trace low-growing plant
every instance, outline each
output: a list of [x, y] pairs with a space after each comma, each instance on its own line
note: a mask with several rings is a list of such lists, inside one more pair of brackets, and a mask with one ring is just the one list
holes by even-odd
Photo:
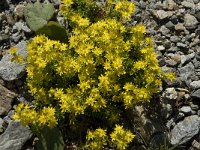
[[69, 23], [68, 34], [64, 43], [60, 41], [53, 40], [43, 35], [36, 36], [28, 45], [28, 56], [26, 61], [27, 67], [27, 84], [34, 99], [33, 105], [19, 104], [14, 115], [14, 119], [19, 119], [25, 125], [30, 125], [32, 129], [39, 130], [47, 126], [51, 128], [58, 127], [63, 131], [64, 138], [71, 138], [66, 136], [70, 132], [74, 133], [74, 137], [78, 142], [79, 146], [85, 149], [92, 149], [96, 150], [111, 147], [121, 150], [126, 149], [135, 136], [127, 127], [126, 122], [123, 121], [123, 113], [125, 109], [129, 109], [139, 102], [148, 102], [153, 94], [158, 92], [163, 78], [173, 79], [173, 75], [162, 72], [159, 66], [154, 49], [152, 38], [148, 36], [145, 36], [146, 30], [142, 24], [138, 24], [133, 26], [129, 24], [136, 5], [126, 0], [108, 0], [105, 2], [98, 2], [94, 0], [63, 0], [59, 10]]

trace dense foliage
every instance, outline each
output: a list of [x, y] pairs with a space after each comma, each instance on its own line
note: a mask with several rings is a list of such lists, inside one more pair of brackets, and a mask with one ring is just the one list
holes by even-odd
[[19, 104], [14, 115], [14, 119], [20, 119], [24, 125], [29, 125], [33, 127], [41, 127], [48, 126], [52, 128], [56, 126], [74, 128], [82, 135], [81, 139], [85, 140], [85, 148], [99, 150], [106, 146], [110, 146], [120, 150], [125, 149], [135, 136], [131, 132], [123, 127], [123, 111], [132, 107], [139, 102], [148, 102], [153, 94], [157, 92], [162, 80], [168, 76], [169, 80], [172, 76], [162, 72], [158, 64], [151, 37], [145, 35], [146, 31], [145, 27], [141, 24], [131, 26], [128, 22], [130, 21], [135, 9], [134, 4], [125, 0], [118, 1], [116, 0], [108, 0], [104, 3], [93, 0], [63, 0], [60, 10], [64, 17], [69, 22], [68, 35], [64, 43], [50, 39], [44, 35], [37, 36], [28, 44], [27, 71], [27, 81], [30, 92], [35, 100], [32, 106], [24, 104]]

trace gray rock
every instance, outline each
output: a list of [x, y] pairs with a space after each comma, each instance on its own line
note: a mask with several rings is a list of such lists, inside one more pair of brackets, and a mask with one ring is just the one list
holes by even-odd
[[169, 32], [170, 34], [170, 30], [163, 25], [164, 26], [161, 26], [159, 30], [162, 34], [163, 35], [167, 36], [168, 34]]
[[192, 110], [190, 106], [184, 106], [182, 107], [181, 107], [179, 111], [185, 114], [190, 114]]
[[187, 29], [193, 29], [197, 27], [198, 22], [196, 18], [192, 15], [188, 14], [187, 13], [184, 17], [184, 24]]
[[200, 89], [196, 90], [193, 94], [192, 92], [191, 97], [195, 99], [199, 99], [200, 101]]
[[165, 49], [166, 48], [162, 45], [160, 45], [157, 47], [158, 51], [164, 51]]
[[7, 114], [12, 107], [12, 103], [16, 95], [16, 94], [12, 92], [6, 88], [4, 87], [0, 84], [0, 115], [4, 115]]
[[16, 6], [14, 11], [16, 16], [20, 18], [22, 18], [24, 16], [25, 6], [20, 4]]
[[24, 23], [20, 22], [16, 22], [14, 26], [12, 27], [18, 30], [19, 31], [21, 31], [23, 26], [24, 26]]
[[195, 53], [192, 53], [188, 55], [182, 55], [181, 58], [181, 65], [185, 65], [184, 64], [191, 61], [191, 58], [192, 60], [195, 56]]
[[4, 121], [1, 117], [0, 119], [0, 133], [3, 132], [4, 128], [4, 127], [5, 122]]
[[1, 135], [0, 136], [0, 149], [3, 150], [21, 150], [22, 146], [24, 145], [26, 141], [30, 139], [32, 135], [31, 130], [30, 132], [29, 127], [26, 127], [22, 126], [20, 122], [17, 122], [11, 121], [8, 126], [5, 132]]
[[200, 22], [200, 11], [196, 13], [195, 16]]
[[196, 10], [199, 11], [200, 11], [200, 1], [196, 6]]
[[177, 45], [177, 47], [182, 48], [186, 48], [188, 46], [186, 44], [179, 42], [175, 45]]
[[195, 5], [193, 1], [187, 2], [189, 1], [184, 1], [180, 4], [186, 8], [195, 9]]
[[[17, 79], [21, 77], [25, 71], [25, 66], [26, 65], [15, 62], [11, 62], [12, 55], [8, 53], [4, 55], [0, 62], [0, 77], [5, 80], [8, 81], [16, 80]], [[22, 55], [23, 58], [25, 59], [27, 55], [26, 44], [26, 42], [24, 41], [22, 41], [15, 46], [15, 47], [19, 49], [18, 50], [17, 54]]]
[[22, 25], [22, 29], [25, 33], [29, 34], [32, 33], [31, 29], [26, 25], [24, 25], [23, 27]]
[[20, 31], [17, 32], [13, 34], [12, 35], [11, 37], [12, 41], [15, 41], [13, 42], [18, 43], [19, 40], [22, 39], [22, 33], [21, 35]]
[[182, 24], [184, 23], [179, 23], [175, 25], [175, 30], [180, 31], [184, 31], [185, 29], [184, 25]]
[[195, 69], [200, 68], [200, 61], [198, 61], [195, 57], [193, 60], [193, 63], [195, 67]]
[[180, 39], [178, 36], [171, 36], [170, 39], [171, 42], [175, 42], [175, 43], [181, 40]]
[[180, 111], [176, 117], [175, 123], [176, 122], [177, 122], [185, 117], [185, 114], [181, 112]]
[[175, 126], [174, 118], [173, 118], [169, 120], [168, 120], [166, 124], [166, 126], [168, 129], [172, 129], [170, 128]]
[[177, 124], [172, 130], [171, 132], [170, 141], [172, 145], [181, 144], [182, 144], [188, 141], [197, 134], [198, 134], [200, 125], [200, 117], [196, 116], [198, 115], [193, 115], [188, 117], [187, 117], [182, 121]]
[[177, 62], [175, 60], [171, 59], [166, 59], [168, 60], [165, 60], [167, 66], [172, 67], [177, 66]]
[[163, 97], [170, 100], [175, 100], [177, 97], [178, 96], [176, 91], [175, 88], [167, 88], [163, 93]]
[[195, 73], [195, 69], [193, 64], [191, 62], [189, 63], [183, 67], [179, 68], [178, 69], [180, 78], [181, 76], [182, 81], [185, 81], [188, 86], [190, 86], [188, 85], [192, 82], [189, 80], [191, 78], [189, 77]]
[[176, 3], [172, 0], [165, 0], [165, 7], [169, 10], [173, 10], [177, 8], [177, 7]]
[[171, 30], [175, 28], [174, 27], [175, 25], [170, 21], [164, 25], [166, 26], [166, 27]]
[[160, 10], [156, 11], [156, 14], [155, 14], [158, 19], [162, 20], [168, 18], [168, 13], [166, 11], [162, 10]]
[[196, 81], [194, 81], [190, 83], [190, 87], [193, 89], [199, 89], [200, 87], [200, 80]]
[[199, 108], [199, 106], [194, 104], [189, 105], [191, 106], [192, 110], [198, 110]]
[[9, 41], [10, 36], [5, 34], [1, 34], [0, 37], [0, 44], [1, 42], [5, 42]]

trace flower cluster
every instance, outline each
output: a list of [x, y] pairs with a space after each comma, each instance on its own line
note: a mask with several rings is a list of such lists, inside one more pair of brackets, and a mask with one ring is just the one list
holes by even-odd
[[[112, 126], [120, 123], [120, 114], [124, 109], [132, 108], [137, 102], [146, 102], [150, 100], [152, 95], [157, 92], [162, 80], [166, 77], [173, 78], [171, 74], [168, 75], [162, 72], [158, 64], [151, 37], [145, 36], [146, 29], [142, 24], [131, 26], [126, 26], [126, 21], [130, 20], [134, 10], [134, 4], [125, 0], [122, 1], [108, 0], [105, 5], [99, 5], [92, 0], [62, 0], [62, 4], [60, 10], [63, 15], [69, 22], [70, 27], [68, 37], [65, 43], [49, 39], [43, 35], [36, 36], [28, 45], [28, 56], [26, 61], [27, 65], [28, 86], [32, 95], [36, 99], [33, 108], [27, 105], [21, 104], [16, 108], [15, 119], [20, 119], [24, 125], [36, 124], [40, 126], [46, 125], [50, 127], [56, 126], [60, 120], [60, 114], [78, 119], [79, 115], [95, 118], [92, 113], [102, 115], [101, 119], [108, 120], [112, 117]], [[123, 130], [122, 126], [116, 125], [114, 132], [110, 134], [112, 143], [119, 149], [125, 149], [135, 136], [131, 132]], [[107, 136], [105, 130], [100, 128], [93, 131], [88, 131], [87, 139], [92, 149], [100, 149], [106, 145]], [[101, 14], [96, 16], [89, 14], [97, 11]]]
[[110, 132], [110, 139], [106, 132], [107, 131], [100, 128], [99, 128], [94, 131], [92, 131], [88, 130], [86, 138], [86, 147], [88, 147], [93, 150], [101, 150], [108, 144], [106, 143], [112, 142], [114, 147], [119, 150], [125, 150], [130, 142], [132, 141], [135, 135], [134, 135], [129, 131], [124, 129], [123, 126], [117, 125], [116, 126], [111, 134]]

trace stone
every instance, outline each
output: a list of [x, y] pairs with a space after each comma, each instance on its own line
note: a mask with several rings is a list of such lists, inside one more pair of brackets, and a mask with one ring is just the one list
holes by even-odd
[[200, 68], [200, 61], [198, 61], [195, 57], [193, 60], [193, 63], [195, 67], [195, 69]]
[[0, 43], [4, 42], [8, 42], [10, 37], [10, 36], [6, 34], [1, 34], [0, 37]]
[[168, 29], [173, 30], [175, 25], [170, 21], [165, 24], [165, 25]]
[[12, 26], [14, 25], [16, 21], [14, 20], [16, 19], [14, 19], [12, 14], [7, 14], [6, 17], [7, 23]]
[[15, 41], [13, 42], [18, 43], [19, 40], [22, 39], [22, 33], [21, 35], [20, 31], [17, 32], [13, 34], [12, 35], [11, 37], [12, 41]]
[[200, 80], [196, 81], [194, 81], [190, 83], [190, 88], [195, 89], [199, 89], [200, 87]]
[[192, 98], [200, 100], [200, 89], [197, 90], [191, 94], [191, 96]]
[[189, 86], [191, 82], [191, 80], [189, 80], [191, 75], [193, 75], [195, 73], [195, 69], [193, 64], [191, 62], [186, 65], [180, 68], [178, 68], [179, 76], [180, 76], [182, 81], [186, 81], [184, 82]]
[[166, 126], [169, 130], [170, 129], [175, 126], [174, 118], [171, 118], [171, 119], [167, 121]]
[[173, 10], [177, 8], [177, 7], [176, 3], [172, 0], [166, 0], [165, 3], [166, 8], [169, 10]]
[[200, 22], [200, 11], [196, 13], [195, 16]]
[[180, 31], [184, 31], [185, 29], [184, 25], [182, 24], [184, 23], [179, 23], [175, 25], [175, 30]]
[[184, 106], [182, 107], [181, 107], [179, 111], [185, 114], [190, 114], [192, 110], [190, 106]]
[[163, 97], [170, 100], [175, 100], [177, 97], [178, 96], [176, 91], [175, 88], [167, 88], [163, 93]]
[[194, 104], [190, 104], [190, 106], [192, 109], [193, 110], [198, 110], [199, 108], [199, 106]]
[[196, 18], [192, 15], [188, 14], [187, 13], [184, 17], [184, 24], [187, 29], [193, 29], [197, 27], [198, 22]]
[[172, 67], [173, 67], [177, 66], [177, 62], [175, 60], [171, 59], [166, 59], [168, 60], [165, 60], [167, 66]]
[[20, 122], [11, 121], [8, 126], [4, 133], [0, 135], [0, 149], [3, 150], [21, 150], [23, 145], [25, 144], [27, 140], [29, 140], [32, 136], [32, 134], [29, 128], [30, 127], [26, 127], [22, 126]]
[[175, 45], [177, 45], [177, 47], [182, 48], [186, 48], [188, 46], [186, 44], [179, 42]]
[[195, 56], [195, 53], [190, 53], [192, 54], [185, 55], [181, 55], [181, 65], [185, 65], [184, 64], [191, 61], [191, 58], [192, 60]]
[[195, 9], [195, 5], [193, 1], [187, 2], [189, 1], [184, 1], [180, 4], [186, 8]]
[[12, 27], [18, 30], [19, 31], [21, 31], [23, 26], [24, 26], [24, 23], [20, 22], [16, 22], [14, 26]]
[[162, 10], [158, 10], [157, 12], [156, 10], [156, 17], [160, 20], [162, 20], [168, 18], [168, 13], [166, 11]]
[[20, 4], [16, 6], [14, 11], [16, 16], [20, 18], [23, 18], [25, 9], [25, 6]]
[[3, 119], [1, 117], [0, 119], [0, 135], [2, 133], [4, 129], [4, 125], [5, 123]]
[[[10, 81], [18, 79], [24, 74], [26, 66], [23, 64], [21, 64], [17, 62], [11, 62], [12, 57], [13, 57], [10, 53], [6, 53], [2, 58], [0, 62], [0, 77], [5, 80], [8, 81]], [[18, 50], [17, 54], [22, 55], [23, 59], [25, 59], [27, 55], [26, 44], [26, 42], [24, 41], [22, 41], [15, 46], [15, 47], [19, 49]]]
[[170, 34], [170, 30], [163, 25], [164, 26], [161, 26], [159, 30], [162, 34], [163, 35], [167, 36], [168, 34], [169, 32]]
[[194, 66], [191, 62], [189, 63], [183, 67], [179, 68], [178, 69], [179, 73], [182, 74], [188, 74], [189, 72], [190, 75], [194, 73], [195, 71]]
[[165, 49], [166, 48], [162, 45], [160, 45], [157, 47], [158, 51], [164, 51]]
[[192, 145], [193, 148], [195, 148], [195, 150], [200, 150], [200, 143], [195, 140], [193, 140]]
[[178, 36], [171, 36], [170, 39], [170, 41], [175, 43], [181, 40], [180, 39]]
[[0, 84], [0, 115], [4, 115], [7, 114], [12, 107], [12, 103], [14, 99], [16, 96], [17, 95], [6, 88], [4, 87]]
[[30, 28], [26, 25], [24, 25], [23, 24], [22, 29], [26, 34], [31, 34], [32, 32]]
[[184, 119], [184, 120], [179, 122], [171, 131], [170, 138], [169, 136], [170, 140], [170, 143], [173, 145], [186, 143], [188, 141], [197, 134], [198, 134], [199, 130], [200, 122], [200, 117], [199, 117], [196, 115], [191, 115], [193, 116], [189, 116], [185, 118]]

